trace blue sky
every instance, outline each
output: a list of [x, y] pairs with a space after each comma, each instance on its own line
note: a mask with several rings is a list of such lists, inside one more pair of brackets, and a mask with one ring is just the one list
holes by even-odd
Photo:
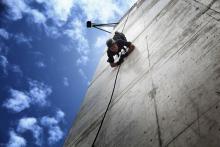
[[1, 0], [0, 5], [0, 103], [0, 113], [1, 117], [0, 134], [0, 146], [16, 147], [25, 146], [62, 146], [69, 129], [70, 129], [82, 102], [86, 91], [101, 56], [104, 52], [105, 42], [109, 36], [104, 32], [93, 29], [87, 29], [85, 23], [88, 19], [98, 23], [114, 22], [118, 21], [134, 2], [134, 0], [126, 0], [122, 1], [108, 0], [104, 1], [94, 0], [81, 0], [77, 1], [73, 0]]

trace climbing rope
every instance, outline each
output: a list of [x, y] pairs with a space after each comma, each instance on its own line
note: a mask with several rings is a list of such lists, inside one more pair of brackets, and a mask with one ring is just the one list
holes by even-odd
[[[120, 64], [116, 75], [116, 77], [114, 82], [114, 86], [112, 92], [111, 97], [105, 112], [100, 125], [97, 133], [93, 142], [92, 147], [95, 147], [95, 143], [97, 139], [103, 124], [105, 118], [110, 105], [112, 100], [115, 88], [117, 79], [119, 72], [120, 68]], [[126, 21], [125, 20], [124, 25], [122, 29], [122, 34], [123, 32], [128, 19], [130, 12], [129, 12], [127, 16]]]

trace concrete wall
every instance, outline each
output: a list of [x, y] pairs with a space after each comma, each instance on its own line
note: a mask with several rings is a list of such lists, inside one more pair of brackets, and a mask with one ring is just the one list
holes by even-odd
[[[98, 137], [95, 144], [96, 147], [200, 147], [220, 147], [220, 51], [220, 0], [143, 0], [136, 3], [128, 15], [128, 20], [125, 26], [124, 32], [129, 40], [133, 42], [136, 46], [135, 50], [125, 61], [120, 67], [112, 102], [109, 109]], [[76, 120], [67, 138], [64, 146], [69, 147], [91, 147], [102, 118], [111, 96], [118, 68], [111, 68], [106, 61], [107, 57], [105, 53], [101, 59]], [[126, 15], [115, 29], [121, 31], [127, 16]]]

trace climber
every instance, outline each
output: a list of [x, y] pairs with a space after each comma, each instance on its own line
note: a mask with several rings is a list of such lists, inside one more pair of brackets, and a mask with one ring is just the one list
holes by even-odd
[[[124, 60], [124, 58], [128, 56], [135, 48], [135, 47], [130, 41], [129, 43], [123, 33], [115, 32], [115, 34], [113, 38], [112, 39], [108, 39], [106, 42], [107, 48], [108, 46], [107, 53], [108, 58], [107, 62], [109, 62], [111, 66], [111, 67], [115, 67], [121, 64]], [[119, 54], [120, 52], [120, 57], [118, 61], [119, 62], [114, 63], [114, 55], [117, 55], [119, 58]], [[126, 48], [123, 46], [125, 46], [129, 49], [127, 51]], [[121, 52], [122, 50], [123, 49], [125, 53]]]

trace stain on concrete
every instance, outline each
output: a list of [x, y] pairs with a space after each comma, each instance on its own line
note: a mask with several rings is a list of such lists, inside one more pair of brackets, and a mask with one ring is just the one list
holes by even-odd
[[148, 96], [152, 99], [154, 99], [156, 95], [156, 92], [158, 88], [154, 87], [148, 94]]

